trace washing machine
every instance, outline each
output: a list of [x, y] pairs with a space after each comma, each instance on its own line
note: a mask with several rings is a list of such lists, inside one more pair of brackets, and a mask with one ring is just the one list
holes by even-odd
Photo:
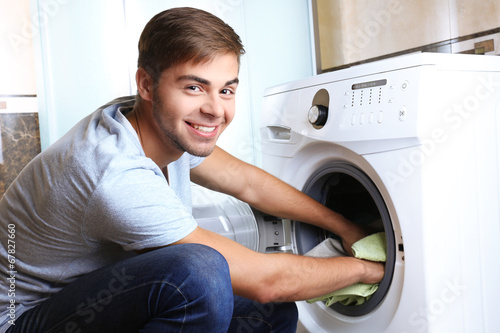
[[[298, 302], [300, 323], [299, 332], [379, 332], [402, 333], [425, 332], [441, 333], [500, 332], [500, 321], [496, 305], [500, 290], [500, 101], [500, 57], [489, 56], [436, 54], [419, 53], [360, 65], [267, 89], [263, 101], [261, 135], [263, 168], [272, 174], [353, 221], [373, 230], [385, 232], [387, 240], [387, 259], [384, 278], [375, 294], [363, 304], [347, 306], [336, 304], [328, 307], [322, 302]], [[289, 240], [284, 236], [282, 249], [304, 254], [325, 239], [337, 237], [328, 231], [292, 220], [289, 224]]]

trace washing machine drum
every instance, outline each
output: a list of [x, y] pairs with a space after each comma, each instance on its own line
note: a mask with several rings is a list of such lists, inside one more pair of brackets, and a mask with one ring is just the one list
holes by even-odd
[[[385, 275], [379, 286], [378, 290], [367, 301], [360, 305], [343, 305], [335, 302], [330, 308], [334, 311], [347, 316], [361, 316], [369, 313], [375, 309], [383, 300], [390, 287], [394, 270], [395, 260], [395, 245], [393, 228], [387, 208], [381, 195], [377, 188], [365, 173], [353, 165], [341, 162], [328, 165], [314, 173], [306, 183], [303, 192], [352, 221], [363, 225], [377, 232], [384, 231], [387, 239], [387, 259], [385, 267]], [[307, 224], [294, 221], [292, 227], [292, 236], [294, 243], [294, 251], [301, 255], [306, 253], [327, 238], [340, 238], [328, 231]]]

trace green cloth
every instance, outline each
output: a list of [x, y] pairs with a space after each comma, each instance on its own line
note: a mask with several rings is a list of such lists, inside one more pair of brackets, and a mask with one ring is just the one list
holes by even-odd
[[[335, 291], [326, 295], [316, 298], [308, 300], [308, 304], [318, 301], [324, 301], [327, 307], [338, 302], [344, 305], [360, 305], [369, 299], [378, 288], [378, 284], [373, 284], [357, 283], [352, 285]], [[373, 261], [386, 262], [386, 239], [384, 231], [365, 237], [352, 245], [352, 250], [356, 258]], [[307, 253], [306, 255], [321, 257], [329, 257], [325, 251], [330, 251], [330, 257], [340, 255], [337, 250], [331, 239], [327, 239], [316, 248]]]
[[386, 237], [385, 232], [380, 232], [366, 237], [353, 244], [351, 248], [355, 257], [371, 261], [382, 262], [386, 262]]
[[352, 285], [335, 291], [323, 296], [318, 297], [313, 299], [307, 300], [308, 303], [313, 303], [317, 301], [324, 301], [326, 306], [329, 306], [337, 302], [344, 305], [360, 305], [367, 301], [371, 296], [378, 288], [378, 284], [371, 284], [357, 283]]

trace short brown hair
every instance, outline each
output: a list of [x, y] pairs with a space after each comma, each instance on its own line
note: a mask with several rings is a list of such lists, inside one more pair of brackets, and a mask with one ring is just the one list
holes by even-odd
[[205, 11], [187, 7], [166, 10], [154, 16], [146, 25], [141, 35], [138, 46], [139, 50], [138, 66], [144, 68], [156, 81], [164, 70], [178, 64], [190, 61], [197, 63], [210, 60], [217, 55], [229, 53], [235, 54], [239, 63], [241, 55], [245, 52], [240, 38], [230, 26], [217, 17]]

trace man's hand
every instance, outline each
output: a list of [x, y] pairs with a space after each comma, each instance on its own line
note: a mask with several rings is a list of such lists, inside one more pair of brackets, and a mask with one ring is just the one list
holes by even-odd
[[365, 276], [362, 280], [361, 282], [370, 284], [374, 283], [378, 283], [383, 279], [385, 270], [385, 265], [382, 263], [374, 262], [370, 261], [362, 260], [365, 266], [366, 271]]
[[341, 235], [339, 235], [342, 239], [342, 244], [346, 252], [351, 256], [353, 256], [352, 248], [351, 248], [354, 243], [370, 235], [372, 233], [368, 230], [367, 230], [360, 225], [349, 221], [345, 219], [344, 223], [348, 226], [345, 232]]

